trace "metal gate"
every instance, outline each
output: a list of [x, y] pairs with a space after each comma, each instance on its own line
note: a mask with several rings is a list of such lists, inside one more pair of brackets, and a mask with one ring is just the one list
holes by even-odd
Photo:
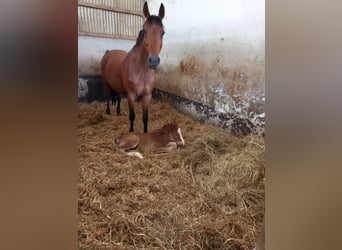
[[105, 37], [111, 38], [135, 40], [144, 22], [144, 17], [142, 14], [144, 0], [78, 0], [78, 34], [86, 36]]

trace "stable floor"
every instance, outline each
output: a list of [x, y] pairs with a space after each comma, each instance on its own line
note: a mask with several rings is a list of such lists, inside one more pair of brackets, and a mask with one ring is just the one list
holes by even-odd
[[[78, 160], [79, 172], [78, 191], [79, 197], [78, 206], [79, 220], [78, 233], [80, 249], [236, 249], [253, 249], [259, 235], [259, 228], [263, 218], [265, 205], [265, 146], [263, 137], [255, 135], [239, 138], [220, 128], [201, 123], [178, 111], [170, 103], [154, 100], [150, 103], [149, 122], [149, 130], [159, 129], [167, 122], [177, 121], [184, 137], [185, 146], [167, 154], [156, 155], [146, 152], [143, 159], [123, 155], [117, 152], [114, 143], [115, 137], [128, 132], [129, 126], [127, 100], [123, 99], [121, 115], [116, 115], [115, 106], [111, 106], [111, 115], [105, 115], [106, 104], [97, 102], [89, 104], [80, 103], [78, 117]], [[141, 104], [136, 102], [135, 110], [136, 114], [135, 131], [143, 132]]]

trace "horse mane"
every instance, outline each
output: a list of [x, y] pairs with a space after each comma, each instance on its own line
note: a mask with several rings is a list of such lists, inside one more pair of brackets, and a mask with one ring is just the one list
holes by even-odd
[[141, 31], [140, 29], [138, 36], [136, 40], [136, 43], [134, 47], [139, 46], [143, 40], [145, 33], [144, 29], [142, 29]]
[[[155, 15], [151, 15], [151, 17], [150, 15], [146, 21], [147, 24], [150, 24], [155, 23], [160, 26], [163, 27], [164, 27], [162, 21], [160, 17]], [[145, 30], [143, 28], [141, 31], [140, 29], [138, 36], [136, 40], [136, 43], [134, 47], [139, 46], [143, 40], [145, 34]]]

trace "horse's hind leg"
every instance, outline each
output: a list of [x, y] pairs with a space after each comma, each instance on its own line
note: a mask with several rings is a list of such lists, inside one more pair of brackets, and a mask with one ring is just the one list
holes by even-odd
[[109, 116], [110, 112], [109, 101], [109, 97], [107, 97], [106, 100], [107, 101], [106, 114], [108, 114]]
[[114, 90], [111, 90], [112, 101], [112, 105], [115, 105], [116, 103], [117, 94], [116, 93]]
[[105, 83], [105, 87], [106, 101], [106, 105], [107, 103], [106, 108], [106, 114], [110, 115], [108, 114], [110, 114], [110, 109], [109, 102], [111, 94], [111, 90], [109, 86], [106, 84]]
[[120, 113], [120, 108], [121, 96], [119, 95], [117, 95], [117, 105], [116, 112], [118, 116]]

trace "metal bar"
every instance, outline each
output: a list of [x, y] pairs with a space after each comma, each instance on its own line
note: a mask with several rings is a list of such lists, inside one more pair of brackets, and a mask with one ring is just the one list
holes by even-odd
[[143, 15], [138, 11], [134, 7], [142, 4], [143, 1], [136, 1], [118, 0], [111, 2], [108, 0], [78, 0], [78, 9], [79, 23], [78, 34], [86, 36], [101, 37], [135, 40], [141, 25], [145, 19]]
[[89, 19], [90, 23], [90, 27], [89, 25], [90, 30], [91, 30], [95, 31], [96, 29], [94, 17], [94, 10], [90, 9], [89, 8], [90, 16], [90, 21]]
[[115, 16], [115, 12], [108, 12], [108, 19], [110, 26], [109, 33], [115, 33], [116, 31], [116, 25], [113, 21], [113, 17]]
[[110, 27], [108, 11], [104, 11], [104, 17], [105, 27], [106, 27], [105, 29], [107, 34], [111, 33], [110, 32]]
[[87, 31], [90, 30], [90, 20], [91, 20], [89, 8], [84, 8], [84, 9], [86, 13], [86, 19], [85, 23], [84, 28], [83, 30]]
[[131, 40], [135, 40], [136, 38], [136, 37], [121, 35], [112, 35], [96, 33], [97, 34], [90, 32], [78, 32], [78, 35], [85, 36], [98, 37], [111, 38], [118, 39]]
[[121, 13], [134, 15], [139, 16], [143, 18], [145, 18], [144, 17], [141, 12], [130, 10], [128, 10], [120, 8], [109, 7], [104, 5], [99, 5], [88, 3], [79, 3], [78, 6], [91, 8], [103, 10], [107, 10]]

